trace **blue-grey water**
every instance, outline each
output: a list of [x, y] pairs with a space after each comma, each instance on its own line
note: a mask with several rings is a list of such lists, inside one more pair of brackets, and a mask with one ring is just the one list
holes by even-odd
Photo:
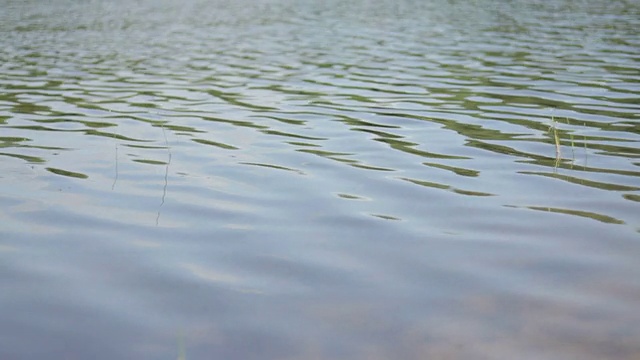
[[640, 5], [633, 1], [575, 0], [423, 0], [254, 0], [114, 0], [0, 0], [0, 359], [640, 359]]

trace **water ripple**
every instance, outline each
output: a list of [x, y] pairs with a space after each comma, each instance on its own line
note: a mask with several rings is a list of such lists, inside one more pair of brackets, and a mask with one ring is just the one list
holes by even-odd
[[638, 95], [640, 6], [629, 1], [388, 1], [149, 1], [3, 1], [0, 24], [0, 254], [7, 296], [1, 300], [0, 356], [156, 359], [174, 353], [175, 333], [184, 327], [188, 357], [259, 358], [514, 358], [638, 358], [639, 319], [634, 310], [640, 290], [637, 277], [640, 134]]

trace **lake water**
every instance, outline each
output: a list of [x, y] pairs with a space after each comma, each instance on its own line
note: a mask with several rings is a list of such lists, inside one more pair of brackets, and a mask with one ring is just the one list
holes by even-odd
[[640, 349], [640, 4], [631, 1], [365, 0], [152, 1], [0, 0], [0, 359], [639, 359]]

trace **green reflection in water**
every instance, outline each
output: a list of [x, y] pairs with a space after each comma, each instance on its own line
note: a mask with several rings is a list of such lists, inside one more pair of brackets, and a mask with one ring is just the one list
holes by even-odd
[[[287, 94], [294, 95], [303, 95], [310, 98], [314, 98], [325, 95], [321, 92], [316, 92], [308, 90], [298, 89], [290, 89], [285, 86], [287, 85], [275, 84], [264, 86], [256, 86], [255, 89], [271, 90]], [[327, 68], [333, 66], [333, 64], [328, 64]], [[284, 68], [289, 67], [283, 64], [282, 67]], [[318, 66], [321, 67], [323, 66]]]
[[640, 202], [640, 195], [636, 194], [624, 194], [623, 197], [624, 198], [628, 200], [634, 201], [636, 202]]
[[370, 214], [373, 216], [381, 219], [388, 220], [396, 221], [400, 221], [402, 219], [393, 216], [380, 214]]
[[[589, 144], [589, 148], [598, 150], [602, 150], [602, 152], [597, 152], [597, 154], [613, 156], [620, 156], [627, 157], [640, 158], [640, 148], [629, 147], [625, 146], [614, 145], [602, 144]], [[616, 139], [615, 141], [624, 141], [622, 140]]]
[[575, 184], [596, 188], [604, 190], [617, 191], [635, 191], [640, 190], [640, 187], [636, 187], [606, 183], [583, 179], [561, 174], [556, 173], [534, 172], [522, 171], [518, 173], [530, 175], [536, 175], [559, 179]]
[[45, 131], [56, 132], [60, 132], [69, 131], [71, 130], [67, 130], [51, 128], [39, 125], [18, 125], [16, 126], [8, 126], [7, 128], [19, 129], [26, 130]]
[[342, 122], [352, 127], [364, 127], [387, 128], [396, 129], [400, 128], [399, 126], [382, 124], [379, 124], [350, 117], [344, 116], [340, 116]]
[[[41, 119], [33, 120], [39, 123], [49, 124], [56, 123], [76, 123], [84, 125], [91, 128], [96, 128], [96, 129], [100, 128], [113, 127], [118, 125], [110, 123], [105, 122], [93, 121], [79, 120], [75, 120], [56, 118], [52, 119]], [[72, 114], [69, 116], [78, 116], [80, 115]]]
[[341, 193], [340, 193], [336, 195], [339, 196], [341, 198], [352, 200], [366, 200], [365, 198], [358, 196], [349, 194]]
[[218, 147], [223, 149], [232, 150], [237, 150], [238, 148], [234, 146], [218, 142], [202, 139], [190, 139], [193, 141], [201, 144]]
[[497, 153], [508, 155], [516, 155], [521, 157], [530, 158], [541, 161], [541, 164], [550, 165], [552, 166], [555, 162], [555, 157], [548, 157], [519, 151], [507, 146], [489, 143], [477, 140], [469, 139], [467, 141], [467, 145], [473, 147], [479, 148], [485, 150], [491, 151]]
[[95, 128], [102, 128], [118, 126], [116, 124], [108, 123], [104, 122], [92, 121], [76, 121], [83, 124], [88, 127]]
[[468, 157], [460, 156], [449, 155], [436, 153], [415, 149], [414, 146], [418, 146], [420, 144], [395, 139], [383, 138], [377, 138], [373, 140], [389, 144], [391, 148], [402, 151], [406, 153], [428, 158], [447, 159], [469, 159]]
[[47, 162], [43, 159], [38, 157], [25, 155], [20, 154], [4, 153], [0, 153], [0, 155], [17, 158], [20, 159], [24, 160], [30, 163], [44, 163]]
[[621, 220], [608, 216], [596, 213], [584, 211], [567, 209], [548, 207], [529, 206], [528, 208], [534, 210], [565, 214], [578, 216], [593, 219], [604, 223], [615, 224], [625, 224], [625, 222]]
[[429, 163], [425, 162], [424, 165], [450, 171], [458, 175], [470, 177], [478, 177], [480, 173], [479, 171], [473, 170], [457, 167], [446, 165], [435, 163]]
[[495, 196], [494, 194], [482, 192], [473, 191], [460, 189], [454, 188], [452, 188], [452, 191], [459, 194], [463, 195], [474, 196]]
[[46, 170], [50, 172], [55, 174], [64, 176], [69, 177], [84, 179], [88, 178], [88, 176], [84, 174], [55, 168], [47, 167]]
[[36, 114], [45, 112], [50, 114], [51, 110], [49, 107], [45, 106], [28, 103], [19, 103], [13, 106], [11, 111], [14, 113], [23, 114]]
[[22, 137], [0, 137], [0, 147], [10, 147], [15, 146], [15, 144], [20, 142], [31, 141], [31, 139]]
[[277, 165], [260, 163], [246, 162], [241, 162], [241, 164], [255, 166], [270, 168], [275, 169], [288, 171], [297, 173], [301, 175], [305, 175], [305, 173], [299, 170], [282, 166]]
[[351, 159], [346, 159], [339, 156], [350, 156], [354, 154], [346, 153], [332, 152], [328, 151], [311, 149], [296, 149], [296, 151], [301, 152], [313, 154], [328, 159], [352, 165], [358, 163], [358, 161]]
[[474, 124], [466, 124], [450, 120], [438, 119], [429, 119], [432, 121], [444, 124], [447, 129], [453, 130], [468, 138], [479, 139], [502, 140], [510, 140], [515, 139], [523, 135], [519, 133], [505, 133], [499, 130], [490, 129]]
[[448, 185], [432, 182], [421, 180], [401, 177], [399, 179], [410, 182], [414, 184], [437, 189], [448, 190], [462, 195], [475, 196], [495, 196], [494, 194], [467, 190], [458, 189]]
[[235, 126], [252, 128], [257, 129], [268, 129], [268, 126], [258, 125], [252, 122], [240, 120], [226, 119], [217, 117], [205, 116], [200, 116], [201, 119], [213, 122], [224, 123], [230, 124]]
[[266, 111], [274, 111], [278, 109], [270, 107], [252, 104], [247, 102], [236, 99], [236, 97], [240, 97], [240, 95], [231, 93], [226, 93], [219, 91], [213, 90], [206, 91], [211, 95], [223, 100], [232, 105], [238, 106], [242, 108], [248, 108], [253, 110]]
[[110, 138], [112, 138], [124, 141], [145, 142], [150, 142], [154, 140], [145, 140], [132, 138], [128, 137], [115, 133], [104, 132], [95, 130], [84, 130], [84, 133], [88, 135], [92, 135]]
[[293, 142], [287, 142], [288, 144], [296, 146], [311, 147], [320, 147], [320, 145], [307, 143], [297, 142]]
[[300, 139], [311, 140], [326, 140], [326, 138], [311, 137], [307, 136], [299, 135], [285, 132], [273, 130], [261, 130], [263, 133], [271, 135], [275, 135], [289, 137]]
[[[316, 155], [323, 157], [332, 159], [336, 160], [338, 155], [339, 156], [348, 156], [352, 155], [351, 153], [347, 153], [333, 152], [322, 150], [303, 149], [299, 149], [296, 151], [308, 153]], [[344, 159], [340, 159], [340, 161], [346, 160]]]
[[128, 147], [132, 148], [149, 149], [165, 149], [168, 147], [164, 146], [147, 145], [133, 144], [124, 144], [122, 145]]
[[403, 137], [399, 135], [394, 134], [382, 131], [370, 129], [355, 128], [352, 130], [357, 131], [367, 132], [378, 136], [381, 138], [394, 139], [402, 139]]
[[305, 125], [307, 121], [292, 119], [290, 119], [277, 116], [272, 116], [262, 115], [260, 116], [252, 116], [255, 118], [263, 118], [275, 120], [284, 123], [294, 125]]
[[153, 126], [160, 127], [162, 127], [175, 132], [197, 133], [204, 133], [207, 131], [199, 130], [197, 129], [192, 127], [175, 125], [169, 124], [161, 124], [159, 125], [157, 124]]
[[169, 163], [162, 161], [153, 160], [145, 159], [133, 159], [134, 162], [153, 165], [166, 165]]
[[359, 168], [369, 170], [386, 171], [388, 172], [395, 171], [397, 171], [393, 169], [380, 167], [369, 165], [357, 163], [352, 163], [351, 166]]

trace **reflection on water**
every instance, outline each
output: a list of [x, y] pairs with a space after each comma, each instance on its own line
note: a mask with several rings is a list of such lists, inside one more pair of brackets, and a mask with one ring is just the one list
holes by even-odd
[[632, 2], [578, 1], [301, 1], [145, 0], [136, 2], [55, 0], [46, 2], [0, 0], [0, 268], [0, 358], [13, 358], [260, 359], [405, 358], [634, 359], [640, 357], [639, 272], [640, 133], [638, 95], [640, 6]]

